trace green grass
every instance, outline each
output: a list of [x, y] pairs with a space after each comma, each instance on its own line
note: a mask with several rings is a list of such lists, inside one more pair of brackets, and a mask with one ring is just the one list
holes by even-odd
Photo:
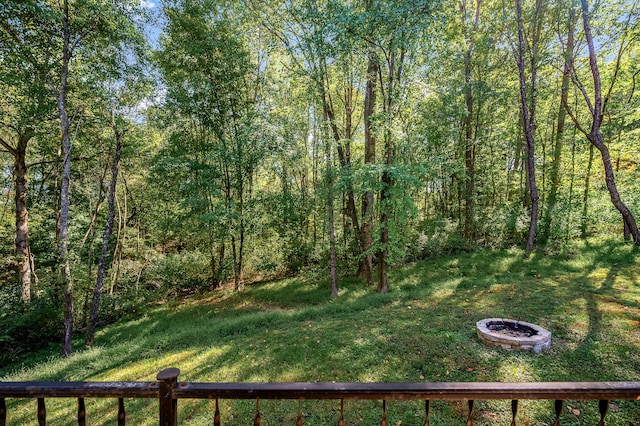
[[[68, 360], [56, 356], [58, 348], [18, 365], [5, 366], [0, 372], [3, 381], [50, 380], [154, 380], [158, 371], [169, 366], [180, 368], [182, 381], [434, 381], [640, 381], [640, 262], [637, 249], [621, 242], [603, 241], [582, 244], [573, 250], [559, 253], [535, 253], [526, 258], [520, 249], [487, 251], [435, 258], [395, 269], [390, 275], [391, 293], [378, 295], [355, 279], [342, 279], [340, 297], [331, 300], [327, 279], [308, 276], [250, 285], [240, 294], [225, 290], [162, 305], [136, 320], [119, 322], [98, 331], [95, 349], [80, 350]], [[509, 317], [539, 324], [553, 332], [553, 348], [541, 354], [510, 352], [483, 345], [475, 334], [475, 322], [486, 317]], [[297, 401], [261, 401], [262, 425], [295, 424]], [[302, 404], [305, 425], [337, 424], [339, 402], [307, 401]], [[381, 402], [345, 402], [345, 419], [349, 425], [380, 424]], [[391, 425], [422, 425], [423, 405], [417, 402], [389, 402], [388, 417]], [[179, 401], [180, 425], [212, 424], [212, 401]], [[551, 401], [521, 403], [518, 425], [551, 425], [554, 417]], [[510, 424], [510, 401], [477, 402], [476, 424]], [[597, 402], [569, 402], [561, 421], [563, 425], [597, 425]], [[220, 401], [224, 425], [251, 424], [255, 401]], [[434, 402], [431, 425], [464, 424], [467, 403]], [[609, 426], [640, 425], [640, 402], [617, 401], [606, 419]], [[129, 425], [156, 425], [157, 401], [126, 400]], [[90, 425], [114, 424], [118, 402], [111, 400], [86, 400]], [[8, 404], [8, 425], [35, 424], [35, 401], [11, 399]], [[49, 422], [53, 425], [73, 424], [75, 404], [72, 400], [47, 400]]]

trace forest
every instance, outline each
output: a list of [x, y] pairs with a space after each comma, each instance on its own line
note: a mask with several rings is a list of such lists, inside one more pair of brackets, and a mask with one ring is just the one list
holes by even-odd
[[639, 246], [640, 183], [638, 166], [640, 146], [640, 12], [637, 0], [288, 0], [4, 0], [0, 5], [0, 254], [0, 347], [7, 361], [47, 342], [62, 340], [64, 356], [74, 353], [73, 339], [79, 336], [92, 347], [96, 327], [142, 311], [151, 303], [226, 286], [241, 292], [250, 283], [315, 270], [327, 279], [327, 293], [339, 298], [342, 277], [356, 277], [372, 292], [394, 291], [388, 270], [416, 260], [444, 254], [515, 247], [551, 253], [572, 242], [589, 237], [615, 237]]

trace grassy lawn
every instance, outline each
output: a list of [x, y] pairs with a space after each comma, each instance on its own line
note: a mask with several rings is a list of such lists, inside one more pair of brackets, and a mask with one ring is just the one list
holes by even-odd
[[[342, 279], [340, 297], [331, 300], [327, 277], [306, 276], [252, 285], [240, 293], [224, 290], [158, 306], [139, 319], [118, 322], [98, 331], [95, 349], [81, 350], [68, 360], [58, 357], [58, 346], [30, 361], [0, 369], [0, 378], [5, 381], [40, 380], [154, 380], [157, 372], [168, 366], [180, 368], [182, 381], [412, 381], [640, 381], [640, 261], [637, 248], [617, 241], [592, 242], [562, 253], [535, 253], [526, 258], [520, 249], [489, 251], [434, 258], [396, 269], [390, 275], [391, 292], [381, 296], [355, 279]], [[553, 333], [552, 350], [539, 354], [506, 351], [483, 345], [476, 336], [475, 322], [486, 317], [515, 318], [539, 324]], [[261, 400], [262, 425], [295, 424], [298, 402]], [[302, 402], [305, 425], [337, 424], [339, 401]], [[212, 401], [179, 401], [180, 425], [214, 424]], [[416, 402], [388, 402], [388, 418], [391, 425], [423, 425], [423, 404]], [[518, 425], [552, 425], [553, 401], [523, 401], [518, 418]], [[345, 402], [346, 424], [371, 425], [380, 423], [381, 402]], [[476, 425], [510, 424], [510, 401], [477, 402]], [[561, 425], [597, 425], [597, 402], [567, 402]], [[252, 424], [255, 401], [220, 401], [223, 425]], [[457, 403], [437, 402], [432, 405], [431, 425], [463, 424], [466, 417], [466, 401]], [[128, 425], [157, 425], [157, 401], [126, 400]], [[614, 401], [607, 419], [607, 426], [640, 425], [640, 402]], [[117, 400], [87, 400], [88, 424], [115, 424]], [[9, 425], [35, 424], [36, 404], [32, 399], [7, 401]], [[73, 400], [47, 400], [50, 425], [72, 424], [76, 408]]]

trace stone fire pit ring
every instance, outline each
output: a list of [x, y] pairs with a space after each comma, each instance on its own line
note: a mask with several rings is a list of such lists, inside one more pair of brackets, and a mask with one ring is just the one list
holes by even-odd
[[477, 322], [476, 326], [478, 335], [482, 341], [489, 345], [500, 347], [507, 350], [529, 350], [538, 353], [551, 347], [551, 332], [535, 324], [510, 319], [494, 318], [487, 318]]

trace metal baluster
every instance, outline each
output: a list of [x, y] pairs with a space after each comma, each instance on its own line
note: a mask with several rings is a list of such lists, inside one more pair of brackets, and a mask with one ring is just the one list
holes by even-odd
[[37, 400], [38, 408], [37, 415], [39, 426], [46, 426], [46, 409], [45, 402], [44, 398], [38, 398]]
[[118, 426], [125, 426], [126, 422], [126, 417], [124, 403], [124, 399], [119, 397], [118, 402]]
[[387, 420], [386, 405], [386, 400], [383, 400], [383, 414], [380, 426], [388, 426]]
[[256, 413], [254, 419], [254, 426], [260, 426], [261, 420], [259, 409], [259, 400], [257, 397], [256, 402]]
[[0, 398], [0, 426], [6, 426], [6, 405], [5, 400], [4, 398]]
[[344, 400], [341, 400], [340, 407], [340, 416], [338, 424], [338, 426], [345, 426], [344, 418], [343, 414], [343, 410]]
[[86, 424], [86, 412], [84, 398], [78, 398], [78, 411], [77, 415], [78, 425], [81, 426], [85, 426]]
[[604, 420], [606, 415], [607, 415], [609, 408], [609, 401], [607, 400], [600, 400], [599, 403], [600, 421], [597, 426], [605, 426], [605, 424]]
[[296, 426], [303, 426], [303, 422], [301, 412], [301, 401], [299, 398], [298, 415], [296, 423]]
[[219, 406], [218, 399], [216, 399], [215, 404], [214, 422], [214, 426], [220, 426], [221, 424], [221, 419], [219, 410]]
[[474, 404], [474, 400], [469, 400], [468, 402], [468, 406], [469, 412], [467, 421], [466, 426], [473, 426], [473, 420]]
[[430, 400], [425, 400], [425, 419], [424, 426], [430, 426], [430, 422], [429, 418], [430, 414]]
[[564, 406], [564, 401], [562, 400], [556, 400], [555, 403], [555, 410], [556, 418], [554, 422], [553, 426], [560, 426], [560, 416], [563, 410]]
[[518, 400], [512, 400], [511, 405], [512, 417], [512, 421], [511, 426], [517, 426], [516, 423], [516, 417], [518, 410]]

